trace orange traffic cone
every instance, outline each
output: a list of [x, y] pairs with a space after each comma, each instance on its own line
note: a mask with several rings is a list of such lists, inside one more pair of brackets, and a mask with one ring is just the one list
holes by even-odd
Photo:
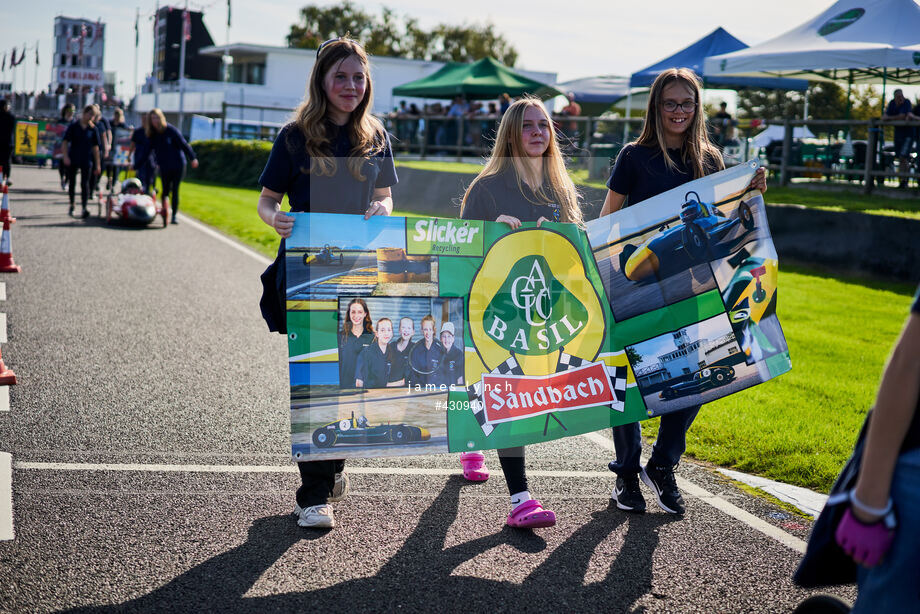
[[17, 379], [15, 373], [10, 369], [6, 367], [3, 361], [2, 357], [2, 353], [0, 353], [0, 385], [13, 385], [17, 384]]
[[10, 224], [16, 220], [13, 218], [8, 218], [3, 220], [3, 224], [2, 237], [0, 237], [0, 272], [18, 273], [21, 272], [21, 267], [16, 265], [13, 259], [12, 253], [10, 229]]
[[0, 193], [2, 193], [2, 201], [0, 201], [0, 221], [12, 219], [10, 214], [9, 205], [8, 186], [0, 180]]

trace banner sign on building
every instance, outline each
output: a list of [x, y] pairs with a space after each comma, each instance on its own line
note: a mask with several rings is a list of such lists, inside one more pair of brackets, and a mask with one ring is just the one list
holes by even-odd
[[526, 224], [514, 231], [504, 224], [452, 219], [350, 216], [334, 214], [297, 214], [285, 254], [291, 409], [292, 454], [297, 460], [426, 454], [512, 447], [581, 434], [656, 416], [717, 399], [770, 379], [791, 369], [787, 345], [776, 317], [777, 257], [770, 237], [763, 197], [748, 187], [758, 163], [751, 162], [690, 183], [587, 224], [587, 229], [561, 223]]

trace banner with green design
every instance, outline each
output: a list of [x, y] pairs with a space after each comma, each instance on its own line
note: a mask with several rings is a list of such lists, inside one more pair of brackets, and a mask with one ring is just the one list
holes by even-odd
[[752, 162], [695, 181], [580, 227], [562, 223], [525, 224], [515, 231], [505, 224], [452, 219], [348, 216], [335, 214], [295, 214], [295, 225], [284, 254], [291, 391], [292, 454], [297, 460], [423, 454], [511, 447], [576, 435], [646, 419], [726, 396], [775, 377], [791, 368], [788, 351], [776, 314], [777, 257], [770, 238], [762, 195], [748, 188], [758, 163]]

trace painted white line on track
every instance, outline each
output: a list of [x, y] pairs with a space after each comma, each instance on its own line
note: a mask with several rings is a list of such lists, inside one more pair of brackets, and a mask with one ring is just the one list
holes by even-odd
[[185, 224], [189, 225], [203, 232], [241, 252], [250, 256], [259, 262], [265, 265], [270, 265], [272, 261], [251, 249], [200, 222], [180, 213], [178, 218]]
[[15, 535], [13, 526], [12, 487], [12, 454], [0, 452], [0, 541], [5, 540], [13, 540]]
[[[19, 461], [14, 464], [17, 470], [90, 471], [156, 472], [221, 473], [297, 473], [295, 465], [208, 465], [191, 464], [187, 465], [112, 463], [66, 463], [44, 462], [23, 462]], [[440, 476], [459, 475], [461, 471], [458, 464], [458, 468], [365, 467], [347, 467], [347, 473], [357, 475], [401, 475]], [[608, 472], [586, 471], [568, 471], [535, 470], [528, 471], [528, 475], [540, 477], [611, 479], [613, 475]]]
[[[806, 542], [788, 533], [736, 506], [724, 499], [696, 485], [681, 477], [677, 476], [677, 485], [685, 494], [695, 497], [782, 544], [795, 551], [803, 554], [805, 552]], [[581, 436], [612, 452], [614, 448], [613, 441], [596, 433], [589, 433]]]
[[7, 343], [8, 340], [7, 335], [7, 321], [5, 313], [0, 313], [0, 343]]
[[0, 412], [8, 412], [10, 409], [9, 386], [3, 385], [5, 386], [0, 386]]
[[6, 299], [6, 289], [5, 282], [0, 282], [0, 300], [5, 301]]

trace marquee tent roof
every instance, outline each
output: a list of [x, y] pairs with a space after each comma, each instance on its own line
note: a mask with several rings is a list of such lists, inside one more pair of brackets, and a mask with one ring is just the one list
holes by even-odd
[[449, 63], [431, 75], [402, 85], [393, 89], [393, 95], [423, 98], [439, 98], [448, 99], [461, 95], [468, 99], [485, 99], [496, 98], [506, 93], [513, 97], [529, 93], [543, 92], [542, 97], [553, 97], [563, 94], [554, 88], [519, 74], [492, 58], [487, 57], [473, 63]]
[[795, 77], [820, 81], [844, 81], [852, 78], [854, 83], [920, 83], [920, 8], [914, 0], [841, 0], [816, 17], [777, 37], [749, 48], [710, 57], [705, 60], [703, 72], [707, 79], [734, 76], [760, 77], [767, 76]]
[[685, 48], [666, 58], [650, 66], [631, 75], [629, 83], [630, 87], [649, 87], [660, 72], [670, 68], [689, 68], [702, 77], [707, 87], [735, 89], [750, 87], [774, 89], [807, 90], [807, 82], [800, 80], [768, 78], [761, 76], [752, 78], [742, 77], [704, 76], [703, 68], [705, 59], [710, 56], [722, 54], [747, 48], [746, 44], [719, 27], [711, 33]]

